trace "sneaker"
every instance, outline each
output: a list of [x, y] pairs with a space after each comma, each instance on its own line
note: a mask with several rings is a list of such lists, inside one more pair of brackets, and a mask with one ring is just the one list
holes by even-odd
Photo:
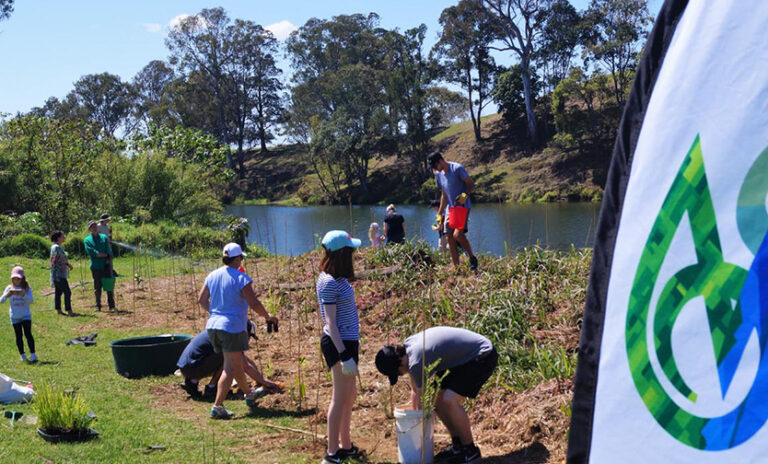
[[482, 458], [481, 453], [478, 447], [473, 444], [472, 445], [464, 446], [460, 453], [458, 459], [451, 462], [467, 464], [476, 464], [480, 462]]
[[338, 450], [337, 452], [332, 455], [330, 455], [326, 454], [324, 458], [321, 462], [321, 464], [339, 464], [346, 458], [343, 458], [340, 454]]
[[32, 353], [30, 356], [29, 361], [32, 363], [34, 363], [38, 361], [38, 358], [35, 353]]
[[451, 461], [462, 453], [459, 449], [452, 444], [444, 448], [434, 456], [434, 460], [436, 463], [448, 461]]
[[246, 405], [250, 408], [255, 407], [259, 398], [266, 395], [266, 391], [263, 387], [259, 387], [252, 390], [246, 395], [245, 400]]
[[25, 362], [27, 361], [27, 357], [26, 354], [22, 353], [20, 356], [21, 361]]
[[476, 257], [475, 256], [471, 256], [469, 259], [470, 263], [470, 270], [476, 271], [478, 268], [478, 261]]
[[355, 459], [360, 456], [360, 452], [359, 448], [352, 443], [350, 448], [341, 448], [337, 451], [336, 455], [342, 459]]
[[217, 419], [226, 420], [231, 419], [234, 415], [233, 413], [227, 410], [223, 406], [215, 406], [215, 405], [211, 408], [210, 415], [212, 419]]

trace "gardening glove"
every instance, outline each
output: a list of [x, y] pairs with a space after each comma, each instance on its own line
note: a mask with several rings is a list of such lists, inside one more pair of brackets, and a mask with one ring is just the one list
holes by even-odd
[[342, 373], [345, 375], [349, 375], [353, 376], [359, 374], [358, 367], [356, 363], [349, 352], [346, 350], [340, 354], [342, 369]]
[[460, 193], [455, 199], [455, 203], [460, 205], [464, 205], [466, 202], [468, 198], [468, 194], [466, 193]]

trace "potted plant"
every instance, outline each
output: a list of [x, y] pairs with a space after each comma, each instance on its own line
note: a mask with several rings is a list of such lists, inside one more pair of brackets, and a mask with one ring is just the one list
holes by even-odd
[[33, 407], [38, 416], [38, 434], [45, 440], [53, 443], [64, 442], [80, 442], [92, 439], [98, 436], [98, 432], [88, 427], [95, 419], [95, 415], [91, 413], [85, 400], [75, 392], [65, 391], [55, 386], [43, 385], [38, 391], [34, 399]]

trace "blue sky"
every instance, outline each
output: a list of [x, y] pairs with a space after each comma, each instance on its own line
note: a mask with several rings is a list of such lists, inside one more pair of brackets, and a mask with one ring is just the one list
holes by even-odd
[[[430, 47], [436, 40], [440, 12], [458, 0], [292, 0], [272, 1], [256, 0], [246, 1], [224, 0], [212, 3], [193, 0], [132, 0], [128, 1], [80, 0], [16, 0], [15, 11], [8, 20], [0, 22], [0, 113], [24, 112], [35, 106], [41, 106], [48, 97], [64, 97], [72, 88], [72, 84], [85, 74], [108, 72], [119, 75], [123, 80], [130, 81], [137, 72], [151, 60], [167, 59], [168, 53], [164, 43], [165, 34], [172, 20], [183, 14], [194, 14], [205, 8], [223, 6], [232, 18], [243, 18], [271, 28], [278, 37], [282, 37], [311, 17], [326, 18], [341, 14], [378, 12], [383, 27], [406, 29], [425, 23], [428, 28], [427, 43]], [[650, 11], [655, 14], [663, 0], [649, 0]], [[588, 4], [588, 0], [572, 0], [575, 6], [581, 10]]]

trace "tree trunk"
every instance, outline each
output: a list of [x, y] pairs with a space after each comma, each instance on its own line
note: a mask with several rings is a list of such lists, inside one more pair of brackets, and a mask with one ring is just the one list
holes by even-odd
[[527, 125], [528, 135], [531, 141], [535, 143], [536, 141], [536, 122], [533, 104], [532, 88], [529, 63], [524, 59], [521, 64], [521, 71], [523, 83], [524, 98], [526, 110]]
[[242, 179], [245, 177], [244, 162], [244, 154], [242, 141], [239, 141], [237, 150], [236, 155], [239, 171], [239, 178]]
[[259, 136], [261, 148], [261, 153], [265, 155], [268, 151], [266, 143], [266, 131], [264, 127], [264, 124], [260, 124], [259, 127]]

